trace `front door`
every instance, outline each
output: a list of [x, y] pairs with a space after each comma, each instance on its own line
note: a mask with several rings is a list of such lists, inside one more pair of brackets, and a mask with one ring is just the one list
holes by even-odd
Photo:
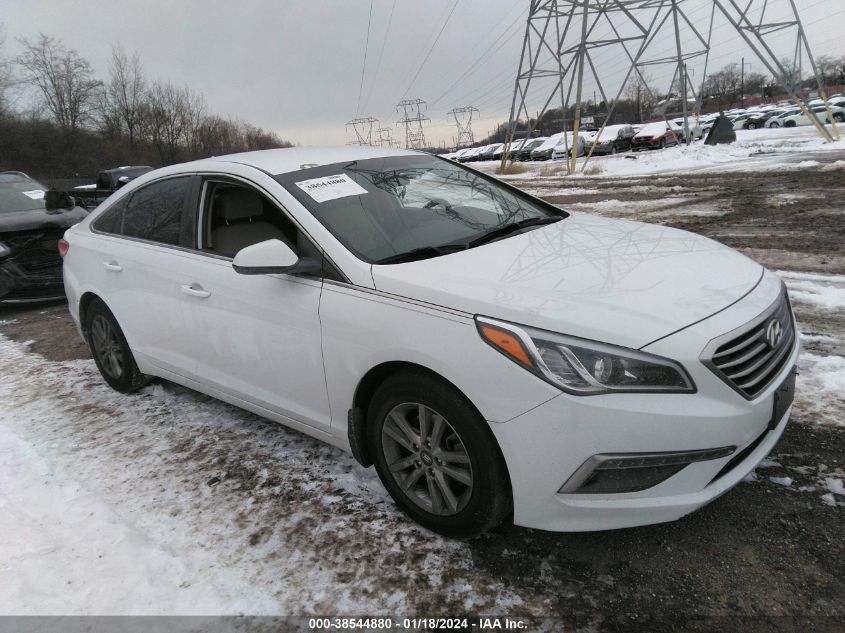
[[320, 278], [289, 275], [242, 275], [233, 270], [231, 258], [242, 247], [268, 239], [282, 239], [297, 250], [303, 246], [298, 230], [283, 211], [257, 190], [243, 183], [208, 179], [204, 184], [198, 225], [201, 249], [186, 259], [186, 288], [182, 289], [182, 305], [186, 323], [192, 334], [197, 379], [216, 389], [249, 402], [271, 412], [317, 428], [329, 430], [330, 414], [322, 358], [319, 310], [322, 282]]

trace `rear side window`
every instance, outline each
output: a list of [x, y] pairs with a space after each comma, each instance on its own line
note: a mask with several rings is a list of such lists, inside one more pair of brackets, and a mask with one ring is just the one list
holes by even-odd
[[152, 183], [141, 188], [116, 203], [93, 223], [94, 230], [171, 245], [193, 248], [194, 215], [189, 204], [194, 187], [194, 178], [190, 176], [169, 178]]

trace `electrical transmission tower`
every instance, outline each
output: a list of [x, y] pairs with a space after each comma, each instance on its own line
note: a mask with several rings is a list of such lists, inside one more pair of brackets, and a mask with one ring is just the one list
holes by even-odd
[[392, 136], [392, 132], [391, 128], [385, 127], [376, 129], [377, 137], [375, 141], [375, 146], [393, 148], [398, 147], [398, 143]]
[[372, 131], [373, 127], [379, 120], [372, 117], [360, 117], [353, 119], [346, 123], [347, 132], [351, 126], [356, 136], [355, 140], [348, 143], [350, 145], [372, 146]]
[[474, 137], [471, 126], [473, 116], [479, 114], [479, 110], [472, 106], [455, 107], [447, 113], [447, 117], [450, 116], [454, 119], [458, 132], [456, 143], [456, 147], [474, 144]]
[[423, 123], [431, 119], [422, 113], [425, 109], [425, 101], [418, 99], [406, 99], [399, 102], [396, 107], [396, 111], [401, 113], [402, 117], [396, 124], [405, 126], [405, 144], [407, 149], [418, 149], [426, 147], [426, 141], [423, 128]]
[[[530, 136], [552, 103], [557, 101], [561, 110], [560, 130], [566, 131], [568, 113], [572, 104], [572, 138], [577, 138], [585, 112], [585, 84], [596, 88], [602, 103], [592, 103], [592, 114], [603, 118], [601, 129], [605, 127], [626, 87], [633, 81], [654, 99], [649, 86], [648, 70], [663, 66], [673, 68], [673, 74], [664, 100], [658, 103], [658, 113], [665, 117], [671, 109], [683, 115], [685, 139], [691, 141], [690, 118], [700, 111], [710, 52], [710, 42], [717, 11], [735, 30], [811, 119], [827, 141], [839, 136], [834, 124], [832, 136], [801, 101], [797, 84], [801, 77], [789, 72], [779, 60], [768, 41], [773, 33], [791, 29], [797, 34], [794, 49], [799, 62], [805, 58], [812, 65], [822, 94], [823, 90], [794, 0], [789, 0], [794, 18], [787, 21], [767, 21], [768, 0], [696, 0], [694, 9], [709, 8], [708, 19], [691, 19], [688, 14], [691, 0], [529, 0], [530, 4], [517, 77], [515, 81], [507, 140], [511, 144], [521, 117], [526, 121], [526, 138]], [[576, 168], [577, 152], [573, 151], [568, 167], [571, 172]], [[542, 104], [535, 119], [529, 114]], [[507, 150], [503, 154], [502, 167], [509, 156]], [[620, 66], [625, 71], [620, 82]]]

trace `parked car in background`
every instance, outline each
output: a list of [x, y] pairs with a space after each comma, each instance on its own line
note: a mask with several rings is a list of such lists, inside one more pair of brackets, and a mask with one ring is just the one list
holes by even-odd
[[542, 144], [531, 151], [531, 160], [537, 161], [550, 160], [552, 157], [552, 153], [557, 143], [563, 139], [564, 133], [560, 132], [550, 136], [544, 140]]
[[772, 117], [764, 123], [765, 128], [776, 128], [783, 127], [783, 122], [785, 117], [790, 116], [794, 114], [800, 113], [800, 109], [792, 107]]
[[647, 124], [632, 138], [632, 151], [636, 152], [645, 149], [661, 149], [673, 145], [678, 145], [678, 136], [669, 124], [661, 121]]
[[496, 152], [504, 147], [504, 143], [493, 143], [493, 144], [486, 146], [483, 150], [479, 155], [479, 160], [486, 161], [490, 161], [495, 159]]
[[50, 192], [51, 209], [46, 206], [47, 187], [21, 172], [0, 172], [0, 303], [22, 303], [47, 300], [63, 299], [62, 262], [59, 251], [59, 241], [66, 229], [87, 217], [87, 211], [75, 205], [67, 195], [62, 196], [59, 206], [53, 206], [59, 192]]
[[[704, 132], [700, 120], [693, 115], [687, 117], [687, 123], [690, 136], [693, 140], [700, 140], [703, 136]], [[684, 139], [684, 121], [683, 117], [670, 120], [669, 122], [678, 137], [678, 138]]]
[[[514, 139], [511, 143], [508, 154], [508, 158], [512, 160], [516, 152], [520, 150], [526, 139]], [[501, 148], [497, 149], [494, 153], [494, 159], [497, 160], [501, 159], [508, 144], [503, 143]]]
[[567, 131], [565, 136], [559, 139], [552, 152], [552, 160], [570, 158], [574, 147], [577, 157], [585, 156], [587, 147], [585, 135], [580, 132], [576, 140], [572, 131]]
[[153, 170], [151, 166], [122, 166], [115, 168], [104, 170], [99, 173], [95, 184], [76, 186], [71, 192], [79, 203], [90, 209], [100, 204], [111, 194], [135, 178]]
[[[710, 239], [669, 227], [566, 212], [477, 171], [422, 153], [383, 148], [344, 147], [265, 150], [171, 166], [136, 179], [64, 235], [64, 269], [69, 309], [106, 383], [121, 393], [137, 390], [155, 376], [179, 383], [350, 451], [363, 467], [372, 466], [397, 505], [422, 526], [450, 537], [473, 537], [506, 519], [522, 526], [555, 531], [607, 530], [675, 520], [714, 500], [742, 481], [773, 448], [789, 423], [799, 345], [796, 325], [783, 281], [751, 259]], [[312, 459], [337, 460], [335, 452], [322, 451]]]
[[782, 109], [770, 109], [768, 110], [763, 110], [749, 115], [743, 123], [743, 129], [751, 129], [751, 130], [764, 127], [769, 120], [786, 112]]
[[477, 155], [480, 151], [484, 149], [484, 146], [479, 146], [470, 148], [465, 152], [459, 156], [457, 160], [462, 163], [470, 162], [474, 161]]
[[586, 140], [587, 152], [597, 137], [598, 139], [593, 150], [593, 155], [600, 155], [615, 154], [619, 152], [628, 152], [631, 148], [631, 141], [636, 133], [631, 125], [623, 124], [618, 124], [605, 127], [600, 134], [597, 132], [589, 135]]
[[528, 161], [532, 159], [531, 155], [533, 150], [541, 146], [547, 139], [547, 137], [539, 137], [530, 140], [524, 144], [516, 154], [515, 159], [521, 161]]
[[[782, 127], [791, 127], [813, 125], [813, 122], [803, 111], [799, 110], [782, 118]], [[829, 123], [827, 112], [828, 108], [824, 105], [816, 105], [811, 107], [811, 111], [815, 114], [822, 123]], [[845, 109], [834, 106], [829, 106], [831, 114], [836, 122], [840, 122], [845, 121]]]

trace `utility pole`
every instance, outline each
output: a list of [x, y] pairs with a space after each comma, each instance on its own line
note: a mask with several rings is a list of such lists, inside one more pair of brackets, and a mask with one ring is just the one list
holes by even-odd
[[746, 63], [744, 56], [741, 59], [741, 107], [744, 108], [745, 106], [745, 95], [744, 70], [746, 65], [752, 67], [752, 63]]
[[405, 99], [399, 102], [396, 106], [396, 111], [403, 115], [397, 123], [397, 125], [405, 125], [405, 146], [409, 149], [419, 149], [426, 147], [426, 142], [422, 123], [430, 121], [430, 118], [422, 113], [425, 110], [426, 104], [425, 100], [418, 99]]
[[456, 144], [457, 148], [463, 145], [472, 145], [474, 142], [474, 135], [471, 127], [473, 115], [479, 115], [479, 110], [472, 106], [455, 107], [447, 113], [447, 117], [452, 116], [457, 127], [458, 134]]

